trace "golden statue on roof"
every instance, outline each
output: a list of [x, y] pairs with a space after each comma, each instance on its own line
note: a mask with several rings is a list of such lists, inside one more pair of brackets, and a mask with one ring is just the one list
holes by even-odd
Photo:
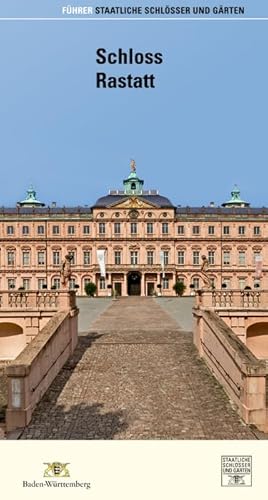
[[134, 159], [132, 159], [130, 163], [131, 170], [132, 172], [136, 172], [136, 164]]

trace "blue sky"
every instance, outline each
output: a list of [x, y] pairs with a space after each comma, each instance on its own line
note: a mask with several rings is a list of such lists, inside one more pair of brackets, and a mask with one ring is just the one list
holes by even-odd
[[[130, 159], [136, 159], [137, 172], [145, 181], [145, 188], [156, 188], [178, 205], [205, 205], [212, 201], [219, 204], [228, 199], [234, 182], [240, 186], [243, 199], [250, 201], [253, 206], [267, 206], [267, 128], [268, 106], [267, 102], [268, 74], [267, 66], [268, 22], [137, 22], [133, 21], [123, 22], [2, 22], [0, 26], [0, 146], [1, 179], [0, 204], [10, 206], [24, 197], [28, 184], [33, 183], [41, 200], [49, 203], [55, 200], [60, 205], [77, 205], [92, 204], [110, 188], [121, 188], [122, 179], [128, 175]], [[113, 52], [119, 48], [163, 53], [165, 63], [153, 67], [144, 65], [99, 67], [96, 63], [96, 50], [99, 46]], [[96, 72], [101, 70], [114, 75], [154, 73], [156, 77], [156, 89], [121, 89], [99, 90], [95, 84]]]

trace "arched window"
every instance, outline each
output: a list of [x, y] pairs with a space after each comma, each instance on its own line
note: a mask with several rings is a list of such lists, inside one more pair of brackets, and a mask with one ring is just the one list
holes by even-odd
[[198, 276], [195, 276], [194, 278], [193, 276], [192, 283], [194, 285], [194, 289], [199, 289], [200, 287], [200, 280]]
[[52, 287], [55, 289], [60, 289], [60, 277], [54, 277], [52, 280]]

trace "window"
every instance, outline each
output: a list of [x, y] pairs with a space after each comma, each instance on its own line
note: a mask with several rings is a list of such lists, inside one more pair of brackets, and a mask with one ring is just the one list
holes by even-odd
[[60, 265], [60, 252], [58, 251], [53, 251], [52, 258], [53, 256], [53, 265]]
[[261, 234], [260, 227], [258, 226], [254, 226], [253, 232], [254, 236], [256, 236]]
[[163, 254], [163, 259], [164, 265], [168, 265], [169, 261], [169, 251], [164, 251]]
[[89, 278], [85, 278], [84, 281], [84, 289], [85, 291], [85, 287], [87, 286], [87, 284], [91, 282], [91, 279]]
[[69, 281], [69, 288], [70, 290], [74, 290], [75, 288], [76, 282], [75, 278], [71, 278]]
[[29, 233], [29, 226], [23, 226], [22, 229], [22, 234], [24, 235], [28, 235]]
[[29, 266], [30, 264], [30, 252], [28, 251], [23, 251], [22, 254], [22, 265], [25, 266]]
[[60, 229], [58, 225], [53, 225], [52, 228], [52, 234], [55, 235], [59, 235], [60, 233]]
[[105, 223], [99, 223], [99, 234], [105, 234]]
[[76, 264], [76, 251], [69, 251], [68, 254], [71, 258], [71, 264], [74, 265]]
[[180, 265], [184, 265], [185, 261], [185, 252], [183, 251], [178, 251], [178, 264]]
[[245, 235], [245, 226], [239, 226], [238, 229], [238, 234], [241, 235]]
[[150, 250], [151, 251], [147, 251], [147, 264], [149, 265], [153, 265], [154, 263], [154, 251]]
[[44, 227], [43, 225], [39, 225], [37, 228], [37, 231], [38, 235], [43, 235], [44, 233]]
[[84, 251], [83, 254], [83, 261], [84, 265], [90, 265], [91, 263], [91, 252], [89, 251]]
[[14, 289], [15, 287], [15, 283], [16, 283], [14, 278], [8, 278], [7, 281], [8, 289]]
[[100, 277], [100, 290], [102, 290], [106, 289], [106, 284], [105, 279], [104, 277]]
[[253, 256], [253, 263], [255, 266], [256, 262], [258, 262], [260, 259], [261, 261], [261, 255], [260, 251], [254, 251]]
[[15, 264], [15, 252], [13, 251], [8, 251], [7, 254], [7, 265], [10, 266], [14, 266]]
[[244, 278], [239, 278], [239, 289], [242, 290], [245, 288], [246, 284], [246, 279]]
[[185, 284], [185, 278], [182, 276], [178, 276], [178, 277], [177, 281], [182, 283]]
[[13, 235], [14, 233], [14, 227], [12, 226], [7, 226], [7, 234], [9, 235]]
[[137, 223], [133, 222], [130, 224], [131, 234], [134, 235], [132, 234], [137, 234]]
[[225, 285], [221, 287], [223, 288], [228, 288], [229, 290], [230, 286], [230, 278], [223, 278], [222, 286], [223, 285]]
[[137, 265], [138, 263], [138, 252], [136, 251], [131, 251], [130, 254], [131, 265]]
[[38, 265], [45, 265], [45, 252], [43, 251], [38, 251], [37, 255]]
[[193, 226], [192, 231], [194, 235], [199, 235], [200, 233], [200, 226], [195, 226], [197, 225]]
[[212, 278], [210, 277], [211, 284], [212, 288], [215, 288], [215, 279], [213, 276]]
[[223, 226], [223, 234], [225, 235], [229, 235], [230, 233], [230, 227], [228, 226]]
[[215, 227], [213, 226], [208, 226], [208, 234], [210, 235], [214, 235], [215, 233]]
[[162, 287], [164, 290], [169, 289], [169, 279], [167, 278], [163, 278], [162, 281]]
[[147, 225], [147, 234], [153, 234], [153, 224], [152, 222], [148, 222]]
[[162, 223], [162, 234], [168, 234], [168, 223], [164, 222], [166, 223]]
[[90, 226], [88, 225], [84, 225], [83, 228], [83, 234], [90, 234]]
[[230, 252], [228, 251], [224, 251], [223, 254], [223, 265], [230, 265]]
[[114, 259], [115, 265], [120, 265], [121, 263], [121, 251], [115, 251], [114, 254]]
[[193, 265], [199, 265], [199, 260], [200, 252], [198, 251], [193, 251]]
[[56, 288], [56, 289], [60, 289], [60, 278], [54, 278], [52, 282], [52, 286]]
[[260, 288], [260, 279], [259, 278], [255, 278], [254, 281], [254, 288]]
[[238, 257], [239, 265], [243, 265], [244, 267], [245, 263], [245, 252], [243, 251], [239, 251]]
[[184, 226], [183, 225], [179, 225], [177, 229], [178, 234], [179, 234], [183, 235], [184, 233]]
[[41, 290], [45, 288], [46, 286], [46, 282], [45, 278], [39, 278], [38, 281], [37, 286], [38, 284], [38, 289]]
[[208, 261], [210, 265], [214, 265], [215, 263], [215, 251], [209, 251], [208, 254]]
[[25, 290], [29, 290], [30, 288], [30, 279], [28, 278], [23, 278], [23, 287]]
[[68, 235], [74, 235], [75, 233], [75, 227], [73, 225], [69, 225], [68, 228]]
[[114, 234], [120, 234], [121, 232], [121, 224], [119, 222], [115, 222], [117, 223], [114, 223]]
[[199, 279], [200, 278], [196, 277], [194, 279], [193, 277], [193, 282], [192, 282], [194, 286], [194, 289], [199, 289]]

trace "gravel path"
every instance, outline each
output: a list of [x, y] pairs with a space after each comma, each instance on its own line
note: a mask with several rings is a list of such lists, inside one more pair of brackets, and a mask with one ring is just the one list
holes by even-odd
[[172, 316], [160, 302], [152, 298], [129, 297], [109, 302], [109, 304], [79, 339], [79, 344], [73, 356], [65, 365], [36, 409], [32, 421], [22, 434], [21, 439], [256, 439], [256, 436], [248, 426], [244, 425], [231, 405], [225, 393], [200, 359], [192, 342], [192, 335], [179, 326], [173, 312]]

